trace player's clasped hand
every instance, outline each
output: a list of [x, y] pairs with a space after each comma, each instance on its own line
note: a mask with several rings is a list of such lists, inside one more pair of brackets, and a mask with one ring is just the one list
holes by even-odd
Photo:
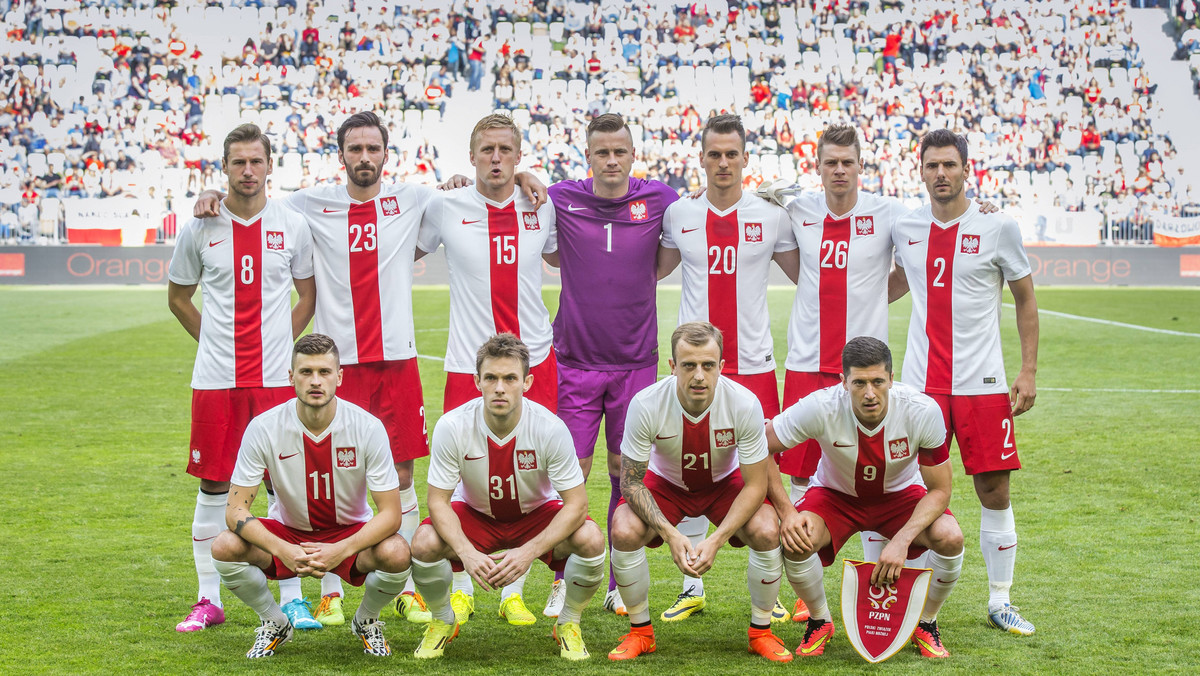
[[496, 589], [489, 580], [497, 565], [493, 558], [476, 550], [461, 556], [460, 559], [465, 570], [475, 582], [488, 591]]
[[789, 550], [797, 552], [810, 551], [812, 547], [812, 542], [810, 536], [812, 525], [810, 517], [807, 513], [793, 513], [786, 516], [781, 523], [780, 528], [781, 539], [783, 543]]
[[688, 538], [680, 534], [676, 530], [676, 535], [667, 541], [670, 549], [673, 560], [680, 571], [689, 576], [696, 577], [700, 577], [701, 573], [696, 570], [693, 566], [696, 559], [696, 555]]
[[871, 581], [872, 585], [879, 587], [893, 583], [898, 580], [905, 563], [905, 556], [907, 552], [907, 547], [893, 539], [885, 547], [881, 553], [872, 575]]
[[488, 581], [496, 588], [502, 588], [514, 582], [529, 569], [534, 557], [523, 547], [518, 548], [491, 555], [496, 565], [488, 576]]
[[723, 543], [717, 542], [710, 536], [698, 544], [692, 551], [693, 558], [692, 563], [692, 567], [696, 572], [698, 576], [702, 575], [710, 570], [715, 562], [716, 555]]

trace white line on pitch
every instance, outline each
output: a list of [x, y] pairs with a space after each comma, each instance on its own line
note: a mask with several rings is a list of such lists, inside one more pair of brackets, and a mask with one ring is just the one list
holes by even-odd
[[1120, 393], [1171, 394], [1200, 394], [1200, 390], [1194, 389], [1145, 389], [1123, 388], [1068, 388], [1038, 387], [1038, 391], [1065, 392], [1070, 393], [1083, 392]]
[[444, 362], [444, 358], [442, 357], [428, 355], [418, 354], [417, 357], [423, 359], [433, 360], [435, 361]]
[[[1144, 331], [1179, 336], [1200, 338], [1200, 333], [1193, 333], [1149, 327], [1133, 324], [1076, 315], [1043, 309], [1039, 309], [1039, 314], [1042, 314], [1071, 319]], [[1015, 305], [1005, 303], [1003, 307], [1015, 309]]]

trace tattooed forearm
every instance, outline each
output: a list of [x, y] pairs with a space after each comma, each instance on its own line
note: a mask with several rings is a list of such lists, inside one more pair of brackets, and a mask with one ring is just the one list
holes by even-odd
[[235, 534], [240, 535], [244, 527], [251, 521], [256, 520], [256, 517], [252, 515], [247, 515], [246, 517], [237, 521], [235, 525], [234, 532]]
[[626, 502], [638, 517], [649, 527], [662, 536], [669, 525], [648, 488], [644, 484], [644, 477], [647, 470], [648, 462], [634, 461], [623, 455], [621, 461], [621, 490]]

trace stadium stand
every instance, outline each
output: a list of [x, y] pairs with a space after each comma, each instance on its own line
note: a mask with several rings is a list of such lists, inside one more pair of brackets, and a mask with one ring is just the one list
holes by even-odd
[[[275, 141], [274, 192], [340, 179], [333, 134], [344, 116], [367, 107], [379, 110], [392, 128], [390, 174], [429, 183], [440, 179], [444, 134], [461, 127], [442, 121], [477, 117], [475, 90], [486, 89], [492, 108], [512, 112], [527, 133], [527, 166], [553, 180], [584, 177], [583, 130], [590, 115], [613, 110], [634, 121], [640, 157], [634, 173], [659, 178], [682, 191], [700, 186], [697, 131], [707, 116], [724, 110], [742, 113], [748, 129], [752, 181], [785, 178], [816, 188], [815, 142], [825, 125], [836, 120], [857, 123], [864, 139], [864, 188], [915, 202], [923, 196], [913, 149], [923, 130], [945, 126], [969, 134], [979, 196], [1031, 214], [1044, 207], [1101, 213], [1100, 242], [1139, 243], [1151, 241], [1148, 213], [1184, 214], [1194, 200], [1170, 138], [1156, 131], [1159, 108], [1128, 26], [1124, 1], [954, 2], [651, 2], [534, 0], [386, 2], [241, 0], [223, 3], [192, 0], [45, 0], [16, 3], [0, 0], [7, 39], [0, 50], [0, 206], [16, 215], [26, 195], [42, 214], [28, 241], [52, 242], [64, 239], [63, 217], [78, 199], [135, 197], [149, 202], [166, 225], [200, 190], [222, 185], [217, 159], [223, 134], [239, 122], [258, 122]], [[163, 225], [158, 238], [169, 239], [172, 227]], [[45, 220], [50, 202], [58, 225]]]

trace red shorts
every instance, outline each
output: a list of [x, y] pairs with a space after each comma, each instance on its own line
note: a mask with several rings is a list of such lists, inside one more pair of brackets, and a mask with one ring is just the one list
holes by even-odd
[[[914, 484], [900, 491], [886, 494], [880, 498], [869, 500], [860, 499], [829, 488], [814, 486], [809, 488], [802, 499], [796, 506], [797, 510], [812, 512], [823, 519], [830, 534], [831, 544], [818, 552], [823, 566], [831, 565], [840, 549], [851, 536], [861, 531], [874, 531], [889, 539], [895, 535], [910, 519], [917, 503], [928, 492], [924, 486]], [[926, 551], [925, 547], [910, 546], [906, 558], [915, 558]], [[952, 514], [948, 508], [946, 514]]]
[[[294, 544], [309, 542], [334, 543], [347, 539], [359, 531], [366, 523], [360, 523], [317, 531], [305, 531], [289, 527], [273, 519], [264, 518], [257, 520], [274, 535], [287, 542]], [[358, 571], [355, 566], [358, 554], [354, 554], [341, 562], [332, 572], [355, 586], [362, 586], [368, 573]], [[293, 578], [297, 574], [286, 567], [280, 559], [272, 556], [272, 565], [264, 571], [268, 578], [276, 580]]]
[[[489, 554], [502, 550], [520, 547], [544, 531], [563, 506], [562, 500], [553, 500], [538, 507], [514, 521], [500, 521], [473, 509], [466, 502], [456, 501], [451, 503], [465, 534], [474, 547], [482, 553]], [[564, 569], [567, 559], [553, 559], [553, 548], [539, 558], [553, 570], [560, 571]], [[460, 560], [451, 559], [452, 569], [457, 572], [464, 570]], [[422, 523], [431, 524], [433, 519], [426, 517]], [[588, 516], [587, 521], [593, 520]]]
[[337, 396], [362, 407], [382, 421], [389, 438], [394, 463], [412, 460], [429, 455], [425, 412], [417, 358], [403, 360], [383, 361], [343, 365], [343, 381], [337, 392]]
[[[819, 372], [801, 372], [788, 370], [785, 376], [783, 404], [785, 408], [794, 404], [804, 397], [820, 389], [840, 384], [842, 375]], [[814, 440], [807, 440], [777, 456], [780, 469], [786, 475], [801, 478], [808, 478], [814, 474], [821, 456], [820, 444]]]
[[[531, 367], [530, 372], [534, 377], [533, 383], [524, 396], [546, 407], [552, 412], [557, 413], [558, 395], [558, 382], [557, 363], [553, 350], [548, 357], [540, 363]], [[448, 372], [444, 394], [443, 412], [447, 412], [480, 396], [480, 392], [475, 383], [474, 374]]]
[[777, 379], [774, 371], [769, 371], [764, 373], [748, 375], [736, 374], [722, 374], [722, 377], [726, 377], [750, 390], [757, 398], [762, 406], [765, 419], [771, 419], [781, 412]]
[[941, 408], [947, 431], [947, 441], [953, 436], [957, 441], [961, 458], [967, 475], [973, 475], [985, 472], [1019, 470], [1021, 466], [1017, 453], [1010, 402], [1007, 394], [997, 393], [986, 395], [957, 395], [929, 394]]
[[223, 482], [229, 481], [233, 471], [244, 432], [252, 418], [296, 396], [291, 386], [265, 388], [237, 388], [214, 390], [193, 390], [191, 417], [190, 452], [187, 473], [202, 479]]
[[[667, 521], [673, 525], [677, 525], [686, 517], [706, 516], [713, 524], [720, 524], [744, 486], [739, 468], [732, 473], [703, 491], [691, 491], [681, 488], [652, 472], [647, 471], [643, 481]], [[663, 544], [662, 537], [655, 536], [646, 546], [657, 548]], [[737, 548], [745, 545], [736, 537], [732, 537], [729, 542]], [[617, 505], [626, 503], [623, 496]]]

